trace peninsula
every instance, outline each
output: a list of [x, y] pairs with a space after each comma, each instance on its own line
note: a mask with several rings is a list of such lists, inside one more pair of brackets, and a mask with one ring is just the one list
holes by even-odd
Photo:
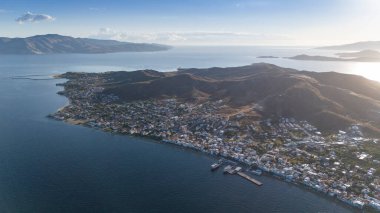
[[259, 169], [289, 182], [301, 184], [333, 197], [358, 208], [370, 208], [380, 209], [380, 146], [379, 142], [380, 130], [380, 83], [357, 76], [332, 72], [322, 73], [295, 70], [264, 63], [238, 67], [201, 69], [185, 69], [165, 73], [152, 70], [145, 70], [129, 72], [83, 73], [70, 72], [58, 76], [69, 80], [61, 85], [65, 90], [58, 93], [68, 97], [70, 104], [50, 116], [55, 119], [115, 133], [149, 137], [230, 159], [255, 169]]
[[123, 42], [111, 40], [103, 40], [84, 38], [75, 38], [68, 36], [64, 36], [56, 34], [48, 34], [46, 35], [40, 35], [24, 38], [10, 38], [0, 37], [0, 54], [46, 54], [79, 53], [83, 54], [104, 53], [127, 52], [143, 52], [162, 51], [170, 49], [170, 46], [158, 44], [139, 43]]

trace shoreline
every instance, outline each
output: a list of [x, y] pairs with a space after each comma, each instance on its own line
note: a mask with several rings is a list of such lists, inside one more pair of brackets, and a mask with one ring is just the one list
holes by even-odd
[[[108, 133], [120, 135], [125, 135], [144, 138], [148, 138], [160, 143], [173, 145], [205, 154], [211, 157], [223, 157], [246, 167], [253, 166], [252, 162], [243, 158], [239, 159], [239, 155], [232, 156], [233, 153], [219, 151], [215, 148], [210, 149], [207, 145], [203, 146], [196, 138], [184, 138], [179, 135], [172, 137], [166, 135], [153, 125], [149, 126], [149, 120], [143, 120], [148, 125], [141, 129], [135, 128], [129, 125], [136, 125], [133, 123], [129, 123], [126, 129], [114, 123], [120, 122], [120, 119], [113, 120], [115, 118], [97, 120], [97, 118], [92, 117], [87, 114], [82, 114], [82, 112], [92, 112], [86, 108], [92, 104], [88, 94], [96, 94], [97, 85], [92, 82], [85, 82], [92, 79], [93, 75], [86, 79], [67, 78], [63, 75], [55, 77], [62, 79], [67, 79], [67, 82], [56, 84], [58, 86], [63, 86], [64, 90], [57, 93], [64, 96], [68, 99], [68, 105], [60, 108], [62, 112], [53, 113], [47, 116], [55, 120], [63, 121], [70, 124], [79, 125]], [[314, 182], [304, 179], [288, 177], [280, 167], [276, 169], [276, 165], [262, 163], [261, 159], [266, 153], [256, 160], [257, 166], [264, 172], [265, 176], [278, 179], [296, 186], [301, 186], [309, 191], [317, 193], [324, 196], [329, 195], [324, 198], [331, 198], [335, 201], [339, 200], [339, 204], [347, 204], [347, 206], [358, 210], [369, 209], [379, 211], [379, 207], [372, 204], [379, 201], [370, 197], [361, 197], [344, 193], [336, 193], [332, 187], [333, 191], [326, 187], [321, 187]], [[152, 100], [148, 100], [147, 108], [144, 107], [144, 103], [135, 103], [136, 105], [132, 105], [132, 110], [136, 110], [135, 106], [139, 109], [145, 109], [136, 113], [143, 113], [144, 115], [156, 115], [149, 110], [153, 107], [168, 107], [169, 111], [174, 109], [164, 105], [167, 103], [171, 104], [176, 102], [175, 98], [162, 100], [165, 104], [161, 106], [162, 102], [157, 103]], [[109, 110], [107, 101], [114, 100], [114, 96], [106, 96], [106, 102], [102, 103], [105, 109]], [[81, 85], [87, 85], [79, 92], [71, 88], [79, 83]], [[306, 122], [306, 124], [301, 122], [300, 129], [306, 132], [305, 128], [314, 128]], [[221, 101], [210, 103], [211, 108], [218, 104], [222, 105]], [[289, 121], [290, 125], [300, 125], [297, 121]], [[265, 125], [272, 127], [270, 121], [266, 120], [262, 122], [269, 122]], [[293, 142], [286, 141], [287, 145], [292, 146]], [[107, 111], [103, 111], [104, 116], [108, 116]], [[178, 121], [178, 116], [170, 118]], [[190, 106], [179, 103], [185, 108]], [[71, 85], [70, 89], [66, 89], [66, 85]], [[129, 116], [128, 112], [133, 112], [128, 110], [124, 112]], [[115, 115], [118, 111], [111, 111]], [[309, 153], [309, 157], [316, 156]], [[116, 106], [110, 104], [111, 108]], [[207, 109], [208, 106], [200, 109]], [[286, 123], [288, 118], [284, 118]], [[182, 120], [184, 125], [186, 120]], [[309, 131], [318, 131], [316, 129]], [[144, 110], [148, 110], [145, 114]], [[314, 134], [321, 134], [317, 132]], [[319, 137], [319, 135], [314, 136]]]
[[[187, 151], [192, 151], [203, 154], [209, 157], [216, 158], [223, 158], [238, 164], [242, 166], [246, 169], [251, 166], [247, 164], [236, 159], [230, 157], [212, 153], [193, 146], [189, 143], [185, 143], [177, 141], [172, 141], [146, 135], [138, 134], [130, 134], [105, 130], [100, 128], [92, 127], [85, 124], [84, 120], [77, 120], [73, 119], [61, 120], [55, 118], [48, 115], [48, 118], [57, 121], [62, 121], [67, 124], [72, 125], [80, 126], [100, 131], [114, 135], [134, 137], [145, 139], [148, 139], [159, 144], [175, 146], [177, 148], [182, 148]], [[355, 205], [347, 200], [340, 198], [336, 196], [329, 196], [329, 194], [320, 190], [317, 190], [310, 185], [305, 184], [301, 182], [292, 181], [288, 181], [286, 178], [272, 172], [266, 170], [258, 166], [257, 168], [263, 171], [262, 177], [263, 176], [270, 178], [276, 179], [284, 183], [287, 183], [291, 185], [315, 194], [319, 196], [323, 196], [324, 199], [328, 199], [334, 202], [347, 208], [352, 208], [352, 210], [362, 210], [369, 209], [377, 211], [375, 208], [365, 205], [362, 207]]]

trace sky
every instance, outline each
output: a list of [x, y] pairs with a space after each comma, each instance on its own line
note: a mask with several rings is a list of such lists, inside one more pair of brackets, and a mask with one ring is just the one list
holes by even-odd
[[80, 37], [86, 37], [138, 42], [161, 43], [175, 45], [278, 45], [291, 46], [295, 45], [310, 46], [341, 44], [360, 41], [375, 40], [380, 40], [380, 0], [214, 0], [109, 0], [105, 1], [87, 0], [0, 0], [0, 37], [25, 37], [40, 34], [47, 34], [52, 33]]

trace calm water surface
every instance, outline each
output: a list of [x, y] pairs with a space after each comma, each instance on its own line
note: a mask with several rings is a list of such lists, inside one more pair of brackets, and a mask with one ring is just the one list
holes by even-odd
[[[224, 48], [178, 48], [167, 52], [155, 53], [132, 53], [97, 55], [6, 56], [0, 56], [0, 212], [165, 212], [351, 212], [355, 210], [331, 199], [270, 177], [257, 177], [264, 183], [263, 187], [258, 187], [236, 176], [225, 176], [220, 172], [211, 173], [208, 166], [216, 160], [203, 154], [141, 138], [114, 135], [95, 130], [48, 119], [46, 115], [55, 111], [67, 103], [67, 99], [55, 93], [62, 89], [54, 85], [62, 80], [49, 79], [49, 75], [71, 71], [98, 72], [112, 70], [156, 69], [161, 71], [174, 70], [179, 67], [236, 66], [259, 62], [255, 57], [261, 55], [288, 56], [309, 50], [274, 48]], [[265, 61], [289, 67], [322, 71], [328, 71], [334, 68], [345, 68], [350, 64], [298, 62], [282, 59]], [[27, 77], [32, 79], [13, 79], [18, 76]]]

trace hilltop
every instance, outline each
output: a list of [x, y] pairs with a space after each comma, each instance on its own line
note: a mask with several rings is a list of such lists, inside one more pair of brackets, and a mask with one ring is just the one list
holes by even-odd
[[81, 53], [85, 54], [94, 53], [103, 53], [126, 52], [140, 52], [159, 51], [168, 50], [170, 47], [166, 45], [156, 44], [140, 43], [122, 42], [111, 40], [103, 40], [84, 38], [75, 38], [68, 36], [64, 36], [56, 34], [49, 34], [45, 35], [40, 35], [24, 38], [12, 38], [0, 37], [0, 54], [46, 54], [69, 53]]

